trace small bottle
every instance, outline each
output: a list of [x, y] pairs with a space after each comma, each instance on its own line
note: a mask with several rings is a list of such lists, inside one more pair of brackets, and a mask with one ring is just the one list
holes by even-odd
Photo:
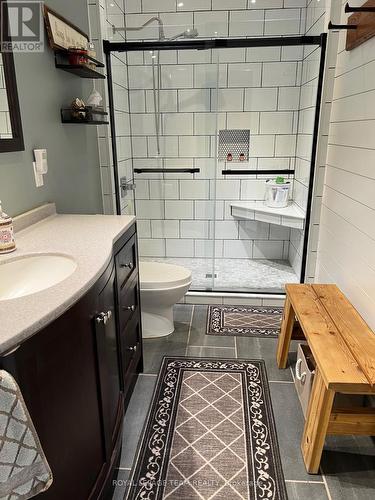
[[227, 160], [228, 162], [233, 160], [233, 156], [232, 153], [228, 153], [227, 156]]
[[241, 161], [245, 161], [245, 154], [243, 153], [241, 153], [239, 157], [240, 162]]
[[12, 218], [2, 211], [1, 202], [0, 200], [0, 254], [8, 253], [13, 252], [16, 248], [13, 229], [13, 222]]
[[[94, 44], [91, 40], [88, 45], [88, 56], [89, 56], [95, 59], [96, 57], [95, 45]], [[89, 68], [95, 69], [96, 65], [94, 62], [89, 59], [87, 64]]]

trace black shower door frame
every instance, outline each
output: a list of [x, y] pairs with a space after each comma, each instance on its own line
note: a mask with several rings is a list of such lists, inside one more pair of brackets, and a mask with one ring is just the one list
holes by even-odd
[[[201, 50], [252, 47], [258, 47], [315, 45], [321, 47], [316, 104], [314, 122], [312, 149], [305, 224], [300, 282], [304, 283], [306, 276], [306, 269], [313, 200], [313, 194], [316, 170], [316, 164], [321, 110], [327, 41], [327, 32], [316, 36], [304, 36], [253, 38], [227, 38], [160, 41], [120, 42], [103, 41], [103, 48], [106, 63], [112, 149], [114, 173], [116, 181], [115, 186], [116, 210], [119, 216], [121, 212], [121, 206], [120, 189], [118, 180], [118, 160], [117, 153], [113, 87], [111, 59], [111, 52], [157, 51], [174, 50]], [[259, 175], [259, 170], [242, 170], [241, 175]], [[239, 175], [239, 170], [227, 170], [224, 175]], [[267, 170], [266, 174], [275, 175], [280, 174], [280, 170]], [[286, 174], [294, 174], [294, 170], [282, 170]], [[272, 291], [262, 293], [276, 295]]]

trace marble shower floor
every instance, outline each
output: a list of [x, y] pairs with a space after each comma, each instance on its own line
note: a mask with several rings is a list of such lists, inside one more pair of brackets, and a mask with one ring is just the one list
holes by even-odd
[[283, 260], [233, 259], [217, 258], [215, 261], [215, 276], [214, 285], [211, 277], [207, 277], [208, 274], [212, 275], [213, 269], [213, 260], [205, 258], [150, 258], [140, 257], [144, 261], [152, 261], [169, 263], [184, 266], [192, 271], [193, 279], [191, 290], [200, 290], [239, 291], [243, 292], [256, 291], [260, 292], [265, 291], [270, 291], [277, 292], [281, 291], [286, 283], [298, 283], [299, 280], [289, 262]]
[[[177, 304], [175, 308], [175, 331], [172, 335], [159, 339], [148, 339], [143, 342], [144, 350], [144, 372], [139, 377], [125, 416], [122, 453], [117, 484], [112, 500], [123, 500], [127, 483], [152, 397], [157, 375], [163, 356], [182, 356], [251, 359], [263, 359], [266, 365], [282, 463], [289, 500], [373, 500], [375, 496], [375, 441], [370, 437], [358, 436], [331, 436], [327, 439], [323, 454], [320, 475], [310, 475], [306, 473], [300, 450], [300, 444], [304, 423], [304, 419], [293, 381], [292, 369], [278, 370], [275, 359], [277, 339], [269, 338], [246, 338], [205, 336], [206, 326], [207, 306]], [[294, 341], [289, 360], [290, 368], [295, 364], [297, 345]]]

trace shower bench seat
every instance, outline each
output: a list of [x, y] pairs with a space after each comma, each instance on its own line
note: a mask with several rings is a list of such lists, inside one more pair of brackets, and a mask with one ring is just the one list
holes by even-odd
[[335, 408], [334, 403], [335, 393], [359, 395], [375, 395], [375, 335], [356, 310], [336, 285], [328, 285], [288, 284], [286, 288], [286, 299], [282, 326], [277, 348], [277, 361], [279, 368], [286, 368], [290, 342], [294, 335], [296, 319], [313, 354], [316, 364], [315, 375], [301, 445], [302, 452], [307, 472], [314, 474], [318, 472], [326, 435], [375, 435], [375, 408], [365, 407]]
[[231, 203], [231, 215], [238, 218], [251, 220], [255, 220], [297, 229], [304, 229], [305, 225], [306, 214], [302, 210], [293, 200], [287, 207], [281, 208], [274, 208], [266, 206], [264, 202], [256, 201], [235, 201]]

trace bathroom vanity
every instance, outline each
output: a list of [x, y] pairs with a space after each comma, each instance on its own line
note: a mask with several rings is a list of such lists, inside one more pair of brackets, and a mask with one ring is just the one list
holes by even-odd
[[[78, 500], [111, 498], [112, 480], [116, 474], [121, 452], [123, 415], [138, 374], [142, 369], [142, 354], [136, 226], [133, 217], [99, 216], [61, 216], [57, 215], [40, 222], [21, 232], [18, 239], [19, 251], [8, 259], [17, 258], [23, 255], [54, 253], [69, 254], [77, 263], [77, 268], [70, 277], [55, 286], [34, 294], [0, 302], [0, 313], [2, 320], [0, 330], [1, 368], [10, 372], [18, 382], [54, 476], [53, 485], [42, 495], [45, 500]], [[2, 256], [0, 266], [5, 262]]]

